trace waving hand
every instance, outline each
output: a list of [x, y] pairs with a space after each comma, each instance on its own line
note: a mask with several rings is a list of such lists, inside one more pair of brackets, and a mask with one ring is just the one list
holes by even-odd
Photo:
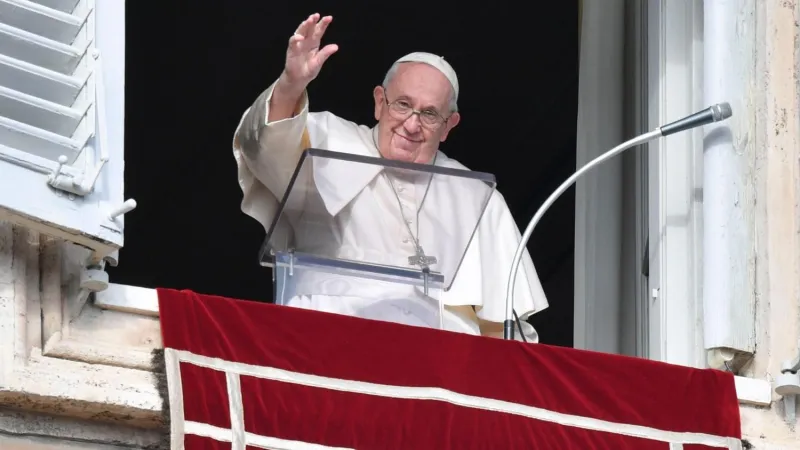
[[322, 38], [332, 19], [331, 15], [320, 18], [318, 12], [310, 16], [300, 24], [294, 34], [289, 40], [286, 57], [284, 73], [287, 81], [294, 85], [304, 87], [317, 77], [325, 61], [338, 50], [338, 45], [330, 44], [320, 48]]

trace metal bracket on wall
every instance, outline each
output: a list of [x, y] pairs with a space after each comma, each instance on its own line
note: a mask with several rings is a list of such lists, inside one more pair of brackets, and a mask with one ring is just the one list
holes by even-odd
[[800, 370], [800, 340], [798, 340], [797, 354], [794, 359], [785, 361], [782, 365], [781, 374], [775, 379], [775, 392], [779, 395], [781, 395], [784, 408], [785, 419], [787, 423], [792, 424], [796, 423], [796, 405], [797, 399], [800, 394]]

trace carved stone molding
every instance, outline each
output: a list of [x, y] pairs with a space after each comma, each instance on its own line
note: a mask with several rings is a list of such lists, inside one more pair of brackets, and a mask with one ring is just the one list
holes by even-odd
[[91, 302], [92, 293], [81, 287], [81, 275], [90, 257], [90, 251], [57, 239], [41, 236], [34, 231], [0, 222], [0, 405], [13, 408], [148, 428], [161, 427], [161, 399], [156, 389], [150, 361], [152, 349], [161, 347], [159, 322], [155, 314], [142, 314], [134, 309], [102, 309]]
[[110, 424], [10, 410], [0, 408], [0, 449], [7, 450], [19, 449], [42, 450], [108, 450], [157, 449], [161, 443], [161, 433], [156, 430], [144, 430], [140, 428], [128, 427], [117, 424]]

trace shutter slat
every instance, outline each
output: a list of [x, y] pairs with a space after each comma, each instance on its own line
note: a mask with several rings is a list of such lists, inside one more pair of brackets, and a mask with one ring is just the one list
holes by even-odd
[[95, 98], [93, 84], [87, 84], [91, 66], [85, 61], [87, 49], [73, 44], [80, 34], [80, 42], [91, 42], [92, 37], [83, 31], [87, 18], [71, 14], [76, 8], [87, 12], [87, 5], [81, 6], [80, 1], [0, 0], [0, 145], [56, 161], [63, 154], [71, 163], [78, 157], [88, 136], [94, 134], [94, 120], [85, 120]]
[[25, 0], [0, 0], [0, 17], [5, 24], [67, 45], [73, 42], [83, 23], [82, 19], [73, 15], [44, 6], [40, 4]]
[[65, 136], [72, 136], [84, 112], [17, 91], [0, 85], [0, 111], [3, 111], [5, 116], [13, 120]]
[[74, 11], [80, 0], [36, 0], [34, 2], [42, 5], [59, 11], [67, 13], [71, 13]]
[[0, 78], [2, 85], [15, 90], [66, 106], [72, 105], [86, 80], [77, 77], [65, 75], [51, 70], [0, 54]]
[[82, 149], [82, 143], [55, 133], [50, 132], [34, 127], [0, 116], [0, 144], [19, 150], [37, 155], [56, 162], [61, 155], [68, 157], [68, 165], [74, 161]]
[[0, 20], [0, 53], [51, 70], [64, 74], [71, 75], [75, 69], [83, 53], [83, 50], [7, 25]]

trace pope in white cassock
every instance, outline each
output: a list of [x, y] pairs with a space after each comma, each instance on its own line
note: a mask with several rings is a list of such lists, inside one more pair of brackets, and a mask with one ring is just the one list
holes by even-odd
[[[279, 209], [280, 202], [304, 149], [310, 148], [467, 170], [462, 164], [448, 157], [437, 148], [460, 121], [457, 105], [459, 86], [455, 70], [442, 58], [428, 53], [414, 52], [393, 63], [381, 85], [373, 88], [375, 127], [359, 125], [326, 112], [310, 112], [306, 87], [318, 74], [325, 61], [339, 49], [334, 43], [320, 48], [321, 39], [332, 19], [314, 14], [300, 24], [288, 44], [285, 67], [278, 80], [263, 92], [244, 114], [234, 136], [233, 150], [238, 166], [238, 180], [243, 193], [242, 210], [268, 228]], [[457, 216], [465, 200], [483, 193], [463, 191], [468, 184], [445, 186], [444, 181], [422, 182], [395, 177], [375, 165], [376, 170], [348, 172], [332, 168], [326, 173], [315, 173], [309, 179], [331, 217], [330, 227], [337, 230], [330, 243], [339, 247], [339, 256], [355, 248], [377, 249], [386, 254], [414, 254], [423, 238], [417, 221], [425, 201], [425, 212], [442, 211], [430, 224], [442, 227], [445, 235], [471, 219]], [[501, 338], [505, 311], [506, 284], [520, 233], [502, 196], [494, 190], [450, 289], [439, 295], [445, 306], [445, 329]], [[397, 291], [336, 284], [336, 289], [313, 288], [333, 284], [318, 281], [298, 290], [289, 305], [323, 311], [414, 325], [434, 326], [428, 309], [418, 307], [420, 294], [398, 295]], [[527, 341], [538, 342], [536, 331], [524, 319], [549, 306], [529, 254], [525, 252], [515, 285], [514, 306]], [[396, 217], [385, 213], [398, 207], [405, 212]], [[446, 243], [437, 242], [436, 251], [447, 253]]]

